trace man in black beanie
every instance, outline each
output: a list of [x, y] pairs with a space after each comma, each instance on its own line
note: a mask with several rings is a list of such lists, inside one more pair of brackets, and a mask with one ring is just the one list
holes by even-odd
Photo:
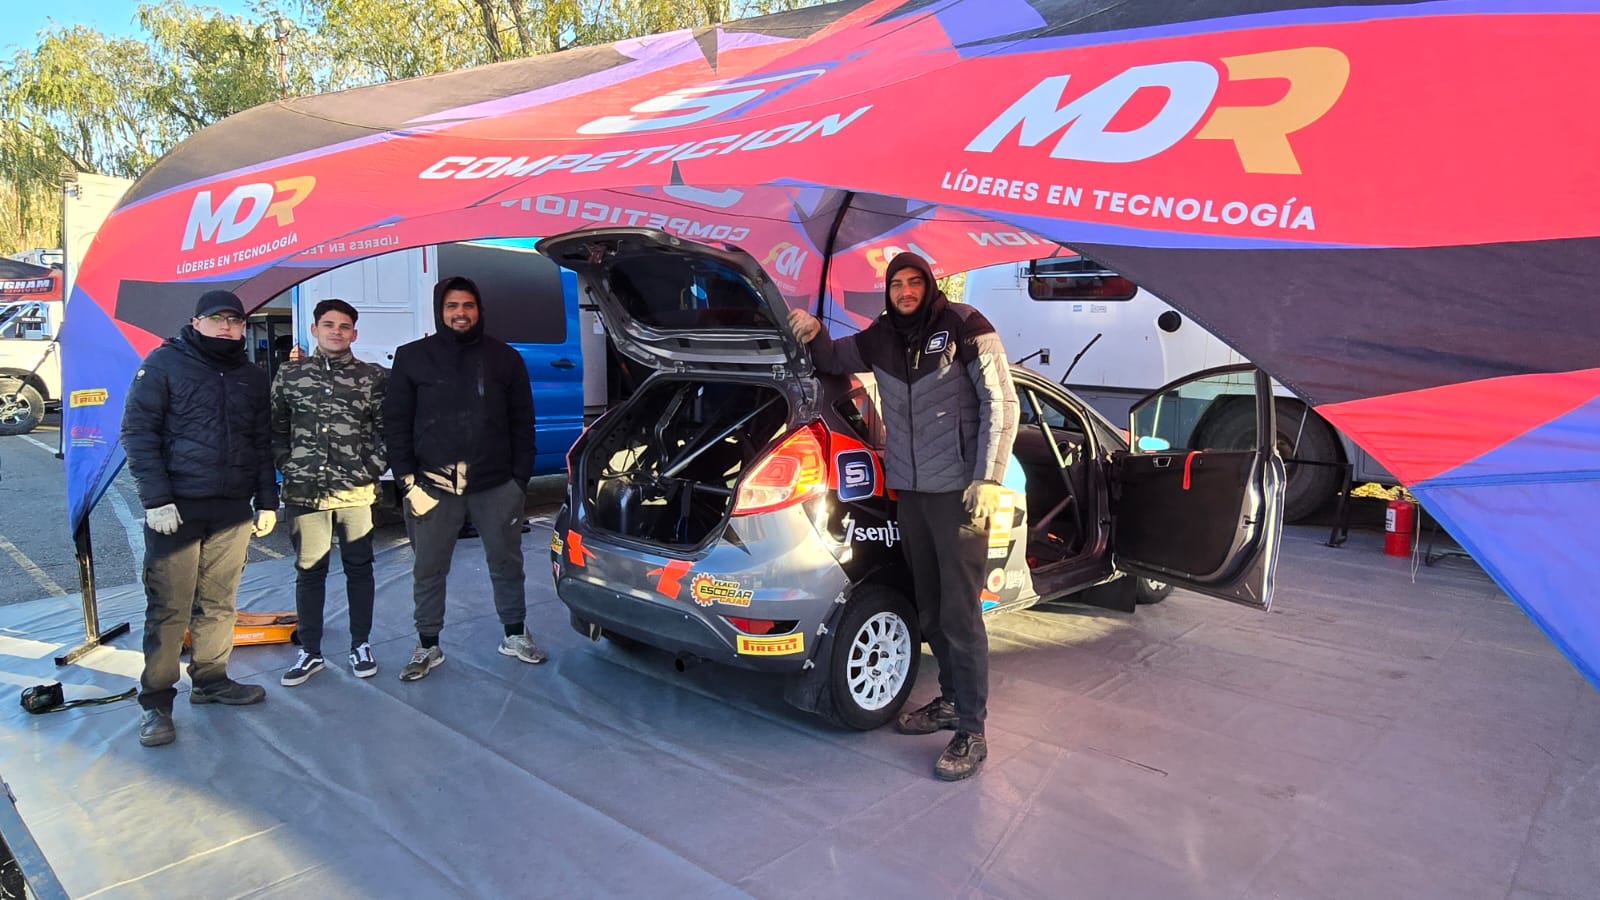
[[145, 747], [169, 743], [175, 738], [172, 711], [185, 630], [191, 632], [190, 703], [254, 704], [266, 699], [263, 687], [235, 682], [226, 674], [233, 643], [236, 596], [250, 537], [267, 535], [275, 526], [278, 494], [271, 452], [269, 385], [266, 373], [246, 359], [244, 338], [245, 314], [240, 300], [228, 290], [211, 290], [200, 297], [190, 324], [147, 356], [130, 386], [121, 425], [121, 440], [145, 513], [145, 586], [147, 606], [143, 648], [145, 657], [139, 700], [142, 710], [140, 740]]
[[992, 325], [972, 306], [950, 303], [938, 287], [928, 263], [918, 254], [906, 252], [895, 256], [886, 267], [885, 312], [859, 333], [832, 341], [816, 318], [798, 308], [789, 314], [789, 328], [808, 348], [819, 372], [875, 372], [887, 441], [884, 454], [886, 485], [897, 491], [901, 545], [910, 568], [922, 632], [939, 664], [940, 696], [920, 709], [900, 714], [896, 727], [904, 734], [928, 734], [947, 729], [957, 732], [935, 764], [935, 777], [954, 781], [976, 774], [988, 754], [984, 731], [988, 685], [988, 647], [980, 600], [986, 556], [989, 519], [997, 509], [1017, 427], [1018, 406], [1005, 351]]
[[389, 463], [401, 489], [413, 551], [414, 617], [419, 641], [399, 676], [402, 681], [419, 681], [445, 660], [439, 637], [444, 622], [446, 583], [454, 549], [465, 517], [469, 512], [482, 540], [497, 613], [505, 632], [497, 652], [536, 665], [547, 658], [525, 629], [526, 604], [521, 536], [526, 490], [535, 459], [533, 402], [529, 375], [521, 356], [506, 343], [484, 334], [482, 298], [473, 280], [458, 276], [441, 280], [433, 290], [437, 333], [403, 345], [396, 352], [383, 408], [384, 434]]

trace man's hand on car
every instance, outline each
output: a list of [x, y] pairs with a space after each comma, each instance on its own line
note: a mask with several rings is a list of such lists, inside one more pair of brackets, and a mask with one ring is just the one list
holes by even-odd
[[998, 507], [1000, 497], [1003, 490], [1002, 485], [988, 481], [977, 481], [970, 484], [964, 494], [964, 504], [975, 521], [986, 521]]
[[182, 523], [182, 520], [175, 503], [170, 503], [163, 506], [146, 509], [146, 525], [159, 534], [168, 535], [174, 534]]
[[438, 504], [438, 500], [428, 493], [414, 477], [408, 476], [404, 483], [404, 500], [407, 511], [413, 518], [421, 518], [433, 510]]
[[804, 310], [798, 309], [791, 309], [788, 315], [788, 327], [800, 343], [807, 343], [817, 336], [821, 329], [821, 325], [817, 318]]
[[275, 510], [257, 510], [253, 530], [253, 536], [259, 538], [267, 536], [274, 530], [277, 520], [277, 514]]

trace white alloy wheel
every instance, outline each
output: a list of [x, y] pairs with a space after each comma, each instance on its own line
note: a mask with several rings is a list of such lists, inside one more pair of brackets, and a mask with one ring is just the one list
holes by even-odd
[[870, 711], [882, 709], [895, 700], [905, 685], [911, 671], [912, 655], [919, 649], [912, 646], [910, 632], [904, 619], [894, 612], [884, 611], [870, 617], [855, 633], [849, 645], [846, 667], [847, 682], [851, 698], [861, 709]]

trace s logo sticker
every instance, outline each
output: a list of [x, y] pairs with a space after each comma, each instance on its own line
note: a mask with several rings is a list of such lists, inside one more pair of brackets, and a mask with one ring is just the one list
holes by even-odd
[[877, 494], [876, 469], [871, 451], [863, 449], [853, 449], [840, 452], [835, 458], [835, 465], [839, 475], [838, 497], [842, 501], [851, 501], [860, 500]]

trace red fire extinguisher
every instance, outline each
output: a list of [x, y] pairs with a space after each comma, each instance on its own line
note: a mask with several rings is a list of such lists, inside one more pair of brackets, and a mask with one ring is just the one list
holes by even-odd
[[1415, 504], [1398, 496], [1387, 504], [1386, 509], [1384, 552], [1389, 556], [1405, 557], [1410, 554], [1415, 520]]

